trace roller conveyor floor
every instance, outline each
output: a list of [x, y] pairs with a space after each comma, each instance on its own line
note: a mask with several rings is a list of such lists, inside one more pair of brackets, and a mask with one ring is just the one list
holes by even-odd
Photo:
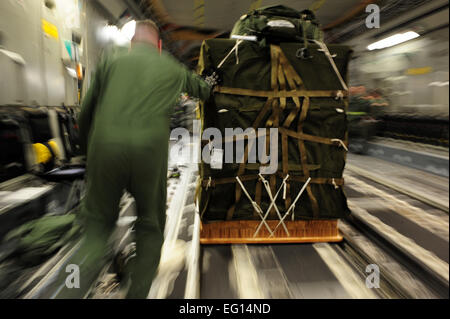
[[364, 285], [364, 281], [353, 268], [336, 252], [337, 244], [277, 244], [275, 245], [237, 245], [207, 246], [203, 247], [201, 278], [201, 298], [236, 298], [315, 299], [321, 299], [378, 298], [377, 294]]

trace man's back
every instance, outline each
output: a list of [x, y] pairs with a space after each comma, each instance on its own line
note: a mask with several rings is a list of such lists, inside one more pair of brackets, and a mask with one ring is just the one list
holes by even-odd
[[[102, 61], [96, 73], [92, 89], [92, 97], [87, 96], [80, 117], [80, 128], [87, 136], [87, 131], [91, 130], [91, 140], [114, 141], [130, 141], [148, 143], [150, 138], [169, 136], [169, 120], [173, 107], [181, 92], [185, 91], [194, 96], [205, 98], [209, 95], [210, 88], [202, 80], [165, 53], [161, 55], [157, 49], [148, 44], [136, 43], [129, 52], [110, 55]], [[92, 121], [92, 127], [87, 123]]]

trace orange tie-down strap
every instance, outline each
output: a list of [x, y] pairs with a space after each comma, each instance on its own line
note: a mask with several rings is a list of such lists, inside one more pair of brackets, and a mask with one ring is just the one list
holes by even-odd
[[[290, 130], [284, 127], [277, 127], [280, 134], [285, 135], [301, 140], [319, 143], [330, 145], [342, 146], [344, 142], [340, 139], [336, 138], [330, 138], [311, 135], [296, 131]], [[259, 138], [263, 136], [269, 136], [270, 132], [267, 127], [266, 132], [257, 132], [253, 135], [244, 134], [234, 135], [231, 137], [225, 137], [224, 142], [229, 143], [234, 141], [247, 140], [253, 140]], [[201, 140], [201, 146], [203, 147], [207, 145], [211, 141], [207, 140]]]
[[348, 96], [348, 91], [336, 90], [283, 90], [279, 91], [269, 90], [257, 90], [247, 89], [228, 87], [216, 86], [213, 90], [213, 92], [225, 94], [239, 95], [256, 97], [277, 98], [283, 98], [306, 97], [344, 97]]

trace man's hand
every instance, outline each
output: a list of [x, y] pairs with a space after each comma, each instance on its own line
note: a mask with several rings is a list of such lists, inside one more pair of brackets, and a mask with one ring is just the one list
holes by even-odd
[[212, 73], [210, 72], [206, 73], [206, 75], [204, 78], [205, 82], [212, 88], [220, 83], [221, 81], [220, 77], [217, 71], [213, 71]]

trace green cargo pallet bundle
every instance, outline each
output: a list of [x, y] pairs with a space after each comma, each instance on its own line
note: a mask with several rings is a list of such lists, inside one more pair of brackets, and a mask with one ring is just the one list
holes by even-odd
[[[351, 48], [340, 45], [327, 45], [314, 38], [303, 41], [274, 43], [257, 41], [244, 41], [240, 39], [212, 39], [204, 41], [201, 49], [198, 73], [216, 70], [221, 74], [222, 84], [215, 88], [213, 96], [199, 107], [203, 131], [208, 128], [218, 128], [224, 137], [226, 128], [255, 128], [278, 128], [278, 171], [274, 174], [261, 176], [258, 171], [262, 163], [223, 163], [222, 169], [214, 169], [203, 160], [200, 165], [200, 175], [199, 204], [202, 221], [261, 220], [257, 207], [265, 212], [270, 208], [267, 220], [279, 219], [276, 207], [282, 214], [295, 204], [288, 220], [331, 220], [344, 217], [350, 214], [342, 187], [344, 183], [343, 176], [347, 150], [347, 107], [348, 89], [345, 83]], [[245, 139], [245, 155], [257, 145], [256, 139], [241, 135], [231, 140]], [[281, 193], [273, 206], [266, 187], [268, 182], [273, 197], [281, 189]], [[308, 180], [304, 192], [295, 203], [297, 195]], [[212, 141], [201, 141], [204, 146]], [[304, 54], [306, 47], [309, 54]], [[225, 149], [223, 144], [218, 146]]]

